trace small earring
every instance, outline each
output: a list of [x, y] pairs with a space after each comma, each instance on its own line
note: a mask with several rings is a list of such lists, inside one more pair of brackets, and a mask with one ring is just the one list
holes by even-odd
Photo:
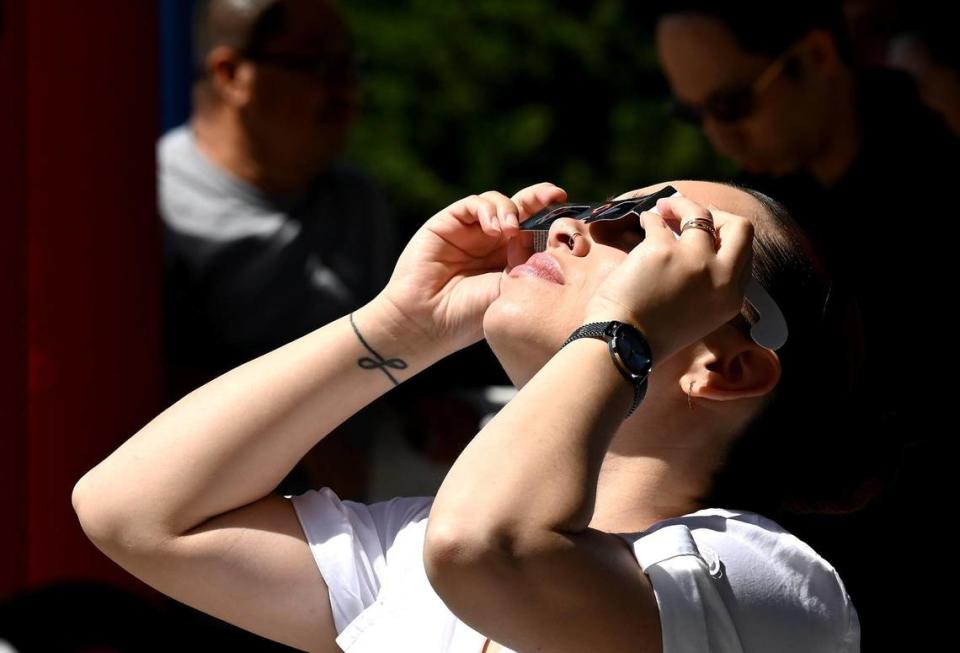
[[692, 409], [693, 411], [693, 406], [692, 402], [691, 395], [693, 388], [693, 383], [694, 383], [691, 379], [689, 387], [689, 391], [686, 393], [688, 398], [688, 405], [691, 411]]

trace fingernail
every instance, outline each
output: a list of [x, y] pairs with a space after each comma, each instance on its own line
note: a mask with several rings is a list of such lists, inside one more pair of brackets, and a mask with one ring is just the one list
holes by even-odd
[[506, 223], [514, 226], [519, 227], [519, 220], [516, 214], [511, 212], [511, 213], [506, 214], [505, 219]]
[[499, 231], [501, 228], [500, 223], [498, 217], [494, 215], [494, 216], [491, 217], [491, 223], [493, 227]]

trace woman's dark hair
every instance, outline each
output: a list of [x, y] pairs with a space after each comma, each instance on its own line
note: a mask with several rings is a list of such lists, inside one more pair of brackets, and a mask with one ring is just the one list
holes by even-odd
[[778, 351], [782, 372], [778, 385], [744, 434], [731, 445], [724, 466], [717, 472], [711, 494], [700, 499], [707, 506], [749, 510], [769, 515], [781, 513], [842, 513], [861, 509], [880, 494], [889, 450], [882, 436], [885, 427], [862, 387], [864, 331], [856, 294], [829, 270], [826, 262], [815, 250], [813, 244], [781, 204], [761, 193], [737, 186], [759, 201], [765, 210], [754, 218], [753, 275], [783, 310], [789, 330], [788, 342]]

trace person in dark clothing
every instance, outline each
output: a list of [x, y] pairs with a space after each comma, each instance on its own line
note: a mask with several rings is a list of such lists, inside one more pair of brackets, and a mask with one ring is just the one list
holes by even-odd
[[188, 380], [175, 390], [187, 391], [222, 372], [330, 322], [373, 296], [385, 282], [397, 253], [394, 221], [386, 200], [371, 178], [340, 160], [359, 108], [359, 92], [351, 36], [334, 2], [306, 0], [208, 0], [197, 5], [195, 35], [197, 79], [194, 85], [194, 109], [188, 123], [165, 134], [158, 144], [158, 200], [167, 242], [168, 349], [175, 362], [203, 368], [201, 378]]
[[[360, 107], [359, 81], [352, 37], [337, 4], [331, 0], [205, 0], [196, 6], [194, 41], [196, 74], [193, 110], [189, 122], [164, 134], [157, 146], [158, 200], [165, 236], [165, 352], [167, 364], [167, 401], [173, 401], [228, 369], [304, 335], [344, 315], [374, 296], [387, 280], [398, 252], [393, 213], [374, 179], [341, 159]], [[339, 440], [338, 449], [313, 449], [277, 490], [294, 492], [322, 481], [357, 499], [366, 496], [377, 419], [364, 411], [340, 428], [351, 435]], [[378, 404], [367, 412], [384, 410]]]
[[[698, 121], [716, 151], [733, 159], [742, 169], [736, 181], [776, 197], [785, 204], [826, 255], [836, 277], [851, 285], [858, 299], [865, 332], [863, 382], [847, 414], [823, 417], [879, 433], [875, 447], [863, 457], [885, 461], [886, 473], [863, 491], [864, 503], [856, 513], [789, 524], [825, 549], [843, 574], [862, 613], [864, 650], [904, 630], [905, 617], [926, 634], [927, 607], [904, 599], [931, 591], [922, 580], [904, 575], [893, 581], [882, 570], [895, 551], [906, 557], [924, 555], [920, 539], [890, 526], [937, 514], [946, 494], [938, 488], [942, 441], [937, 432], [945, 417], [941, 402], [928, 399], [943, 386], [943, 363], [902, 344], [946, 342], [947, 240], [932, 232], [933, 221], [944, 216], [943, 199], [960, 146], [942, 120], [920, 103], [916, 87], [907, 76], [891, 70], [859, 70], [853, 65], [838, 2], [748, 3], [663, 2], [659, 8], [656, 30], [658, 56], [673, 93], [676, 114]], [[892, 307], [906, 300], [917, 309], [911, 320], [892, 320]], [[923, 379], [923, 383], [900, 383], [900, 378]]]

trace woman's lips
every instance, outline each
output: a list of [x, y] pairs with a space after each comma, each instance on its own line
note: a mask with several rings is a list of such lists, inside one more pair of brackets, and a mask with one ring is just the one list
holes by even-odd
[[540, 252], [532, 255], [524, 264], [516, 266], [511, 269], [508, 276], [533, 276], [558, 284], [564, 284], [565, 281], [563, 273], [557, 261], [550, 255], [544, 252]]

